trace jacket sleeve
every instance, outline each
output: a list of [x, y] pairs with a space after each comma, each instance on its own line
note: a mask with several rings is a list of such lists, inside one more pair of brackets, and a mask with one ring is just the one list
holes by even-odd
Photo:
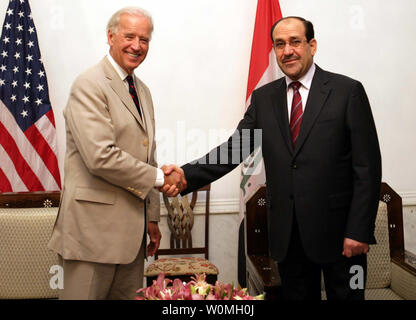
[[361, 83], [356, 82], [351, 94], [347, 111], [347, 125], [351, 142], [353, 178], [353, 195], [345, 232], [345, 237], [359, 241], [369, 243], [375, 243], [374, 234], [375, 222], [379, 201], [381, 182], [381, 158], [379, 144], [375, 125], [368, 99], [364, 89]]
[[252, 97], [252, 102], [239, 124], [237, 128], [227, 141], [218, 146], [201, 158], [186, 164], [181, 168], [184, 170], [186, 179], [188, 184], [187, 189], [180, 193], [183, 195], [194, 191], [204, 186], [217, 180], [234, 169], [254, 151], [255, 143], [259, 139], [254, 139], [255, 135], [260, 131], [256, 129], [256, 117], [255, 94]]

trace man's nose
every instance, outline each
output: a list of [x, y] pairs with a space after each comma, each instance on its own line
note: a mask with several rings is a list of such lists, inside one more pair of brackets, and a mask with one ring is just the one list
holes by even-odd
[[133, 50], [134, 50], [138, 51], [140, 48], [140, 42], [139, 38], [135, 38], [132, 42], [131, 46]]
[[284, 49], [283, 53], [286, 55], [292, 55], [293, 53], [293, 48], [290, 44], [286, 43]]

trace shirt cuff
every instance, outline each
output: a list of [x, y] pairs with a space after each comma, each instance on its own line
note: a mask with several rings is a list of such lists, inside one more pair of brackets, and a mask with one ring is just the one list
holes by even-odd
[[156, 179], [155, 184], [154, 186], [157, 187], [162, 187], [164, 184], [164, 173], [161, 169], [157, 168], [157, 175]]

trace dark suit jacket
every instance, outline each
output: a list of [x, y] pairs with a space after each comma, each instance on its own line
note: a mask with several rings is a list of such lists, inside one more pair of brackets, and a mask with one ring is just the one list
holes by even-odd
[[[344, 76], [328, 72], [316, 67], [316, 71], [312, 82], [296, 147], [294, 150], [291, 143], [287, 106], [286, 81], [282, 78], [253, 91], [251, 104], [237, 128], [234, 138], [238, 138], [243, 129], [262, 129], [262, 151], [265, 165], [269, 219], [269, 243], [272, 257], [280, 262], [285, 258], [290, 238], [293, 215], [296, 214], [301, 239], [306, 253], [311, 260], [322, 263], [334, 261], [342, 255], [344, 237], [367, 243], [375, 243], [374, 234], [375, 217], [377, 212], [381, 179], [381, 158], [376, 130], [368, 99], [361, 83]], [[182, 194], [190, 192], [219, 178], [236, 167], [236, 163], [219, 164], [221, 154], [225, 149], [230, 155], [239, 145], [242, 150], [245, 144], [232, 143], [231, 138], [221, 146], [215, 149], [195, 163], [190, 163], [183, 166], [189, 186]], [[218, 159], [218, 164], [211, 164], [214, 158]]]

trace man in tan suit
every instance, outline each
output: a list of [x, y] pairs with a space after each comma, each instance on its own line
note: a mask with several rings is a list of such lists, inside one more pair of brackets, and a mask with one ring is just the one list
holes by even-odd
[[[155, 125], [153, 105], [150, 90], [132, 73], [146, 58], [153, 29], [152, 19], [144, 10], [137, 8], [124, 8], [114, 14], [109, 22], [107, 30], [110, 49], [109, 54], [95, 66], [80, 75], [74, 82], [64, 114], [66, 122], [67, 148], [65, 162], [65, 175], [60, 208], [49, 245], [60, 257], [64, 270], [64, 288], [60, 293], [60, 299], [132, 299], [143, 282], [144, 257], [153, 255], [158, 248], [161, 236], [158, 226], [160, 205], [159, 191], [155, 188], [164, 185], [164, 175], [162, 170], [158, 169], [155, 157]], [[146, 228], [151, 241], [146, 251]]]

